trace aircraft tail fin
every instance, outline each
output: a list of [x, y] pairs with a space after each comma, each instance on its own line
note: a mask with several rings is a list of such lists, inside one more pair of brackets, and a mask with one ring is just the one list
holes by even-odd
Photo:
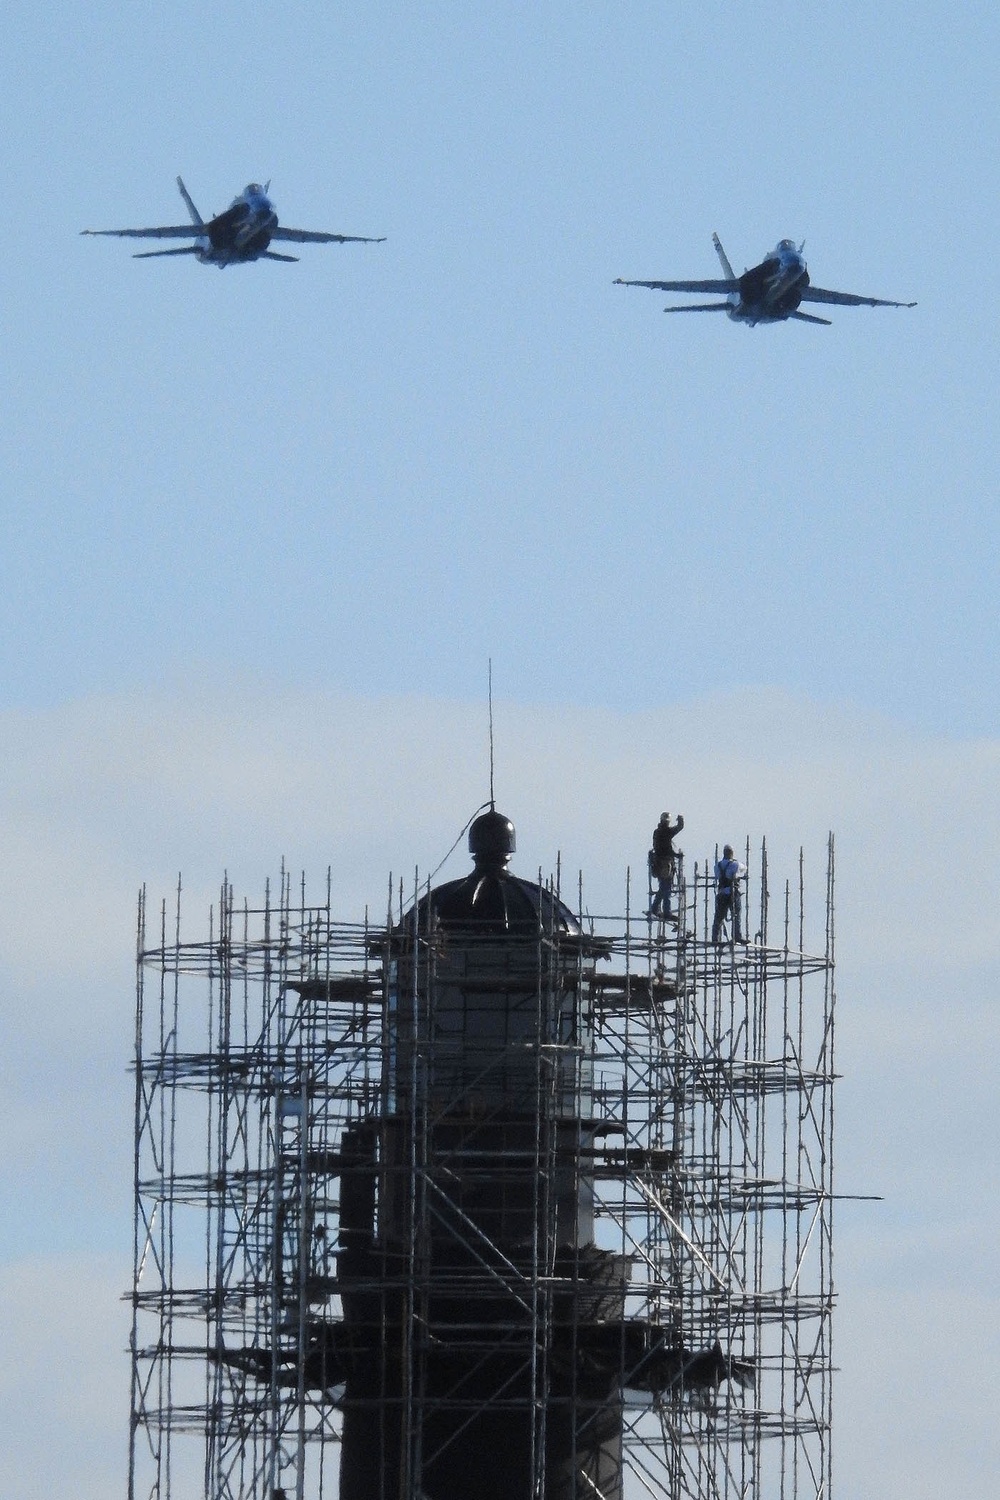
[[162, 256], [172, 256], [194, 254], [198, 254], [198, 247], [193, 245], [183, 247], [151, 252], [140, 252], [133, 255], [133, 258], [152, 258]]
[[178, 176], [176, 180], [181, 195], [188, 209], [193, 224], [200, 228], [204, 227], [204, 223], [189, 194], [180, 176]]
[[727, 301], [714, 303], [680, 305], [664, 307], [664, 312], [730, 311], [730, 303]]
[[725, 274], [728, 279], [735, 281], [738, 279], [735, 274], [731, 265], [727, 257], [717, 233], [713, 232], [713, 243]]
[[788, 314], [789, 318], [814, 324], [818, 324], [828, 326], [832, 326], [831, 320], [808, 314], [798, 311], [793, 311]]

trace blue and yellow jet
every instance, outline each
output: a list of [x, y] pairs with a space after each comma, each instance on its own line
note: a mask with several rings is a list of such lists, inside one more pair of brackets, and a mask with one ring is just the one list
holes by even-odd
[[804, 243], [798, 246], [790, 239], [782, 239], [760, 264], [736, 277], [717, 234], [713, 234], [713, 241], [725, 274], [725, 279], [693, 281], [629, 281], [618, 278], [614, 284], [662, 290], [725, 295], [724, 301], [666, 307], [665, 312], [698, 311], [725, 311], [732, 320], [752, 326], [792, 319], [830, 326], [830, 320], [799, 311], [802, 302], [851, 306], [913, 307], [913, 302], [901, 303], [819, 288], [811, 285], [803, 253]]
[[194, 255], [203, 263], [223, 267], [264, 259], [295, 262], [299, 257], [276, 252], [268, 248], [273, 241], [300, 243], [382, 243], [384, 239], [284, 228], [280, 227], [275, 209], [267, 194], [269, 184], [250, 183], [225, 211], [205, 222], [200, 215], [179, 175], [177, 185], [190, 214], [191, 225], [98, 231], [84, 230], [83, 234], [133, 238], [194, 239], [193, 244], [171, 249], [137, 253], [134, 258], [176, 255]]

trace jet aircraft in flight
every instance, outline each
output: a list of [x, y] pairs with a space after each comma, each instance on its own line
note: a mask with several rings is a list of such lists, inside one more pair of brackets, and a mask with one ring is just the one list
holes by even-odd
[[724, 301], [666, 307], [665, 312], [698, 311], [725, 311], [731, 319], [751, 326], [793, 319], [829, 326], [831, 321], [799, 310], [802, 302], [851, 306], [913, 307], [917, 304], [888, 301], [812, 286], [803, 254], [804, 243], [798, 247], [789, 239], [782, 239], [760, 264], [736, 277], [717, 234], [713, 234], [713, 240], [726, 279], [693, 281], [628, 281], [618, 278], [614, 284], [663, 290], [725, 295]]
[[191, 225], [98, 231], [84, 230], [83, 234], [137, 238], [194, 239], [193, 244], [171, 249], [137, 253], [135, 258], [175, 255], [195, 255], [202, 263], [215, 265], [222, 269], [229, 265], [250, 262], [263, 258], [279, 261], [297, 261], [299, 257], [275, 252], [269, 248], [272, 241], [302, 243], [384, 243], [384, 237], [377, 239], [280, 227], [274, 207], [267, 195], [268, 184], [251, 183], [223, 212], [206, 222], [200, 216], [182, 180], [178, 175], [177, 184], [190, 215]]

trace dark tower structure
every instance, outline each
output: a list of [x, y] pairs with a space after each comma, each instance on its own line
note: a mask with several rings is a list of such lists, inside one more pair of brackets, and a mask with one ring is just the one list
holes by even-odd
[[346, 1381], [341, 1500], [371, 1500], [420, 1493], [429, 1500], [602, 1497], [621, 1500], [622, 1397], [618, 1373], [623, 1324], [625, 1267], [621, 1255], [594, 1246], [594, 1146], [608, 1131], [593, 1105], [593, 974], [608, 945], [586, 935], [555, 893], [509, 872], [514, 826], [493, 809], [475, 820], [468, 836], [474, 871], [424, 895], [388, 937], [389, 1003], [384, 1112], [357, 1127], [344, 1147], [358, 1185], [341, 1196], [350, 1206], [341, 1223], [349, 1243], [338, 1264], [347, 1345], [355, 1352]]

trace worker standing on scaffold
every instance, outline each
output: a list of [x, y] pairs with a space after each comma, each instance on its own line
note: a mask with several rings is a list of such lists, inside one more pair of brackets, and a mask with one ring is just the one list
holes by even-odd
[[716, 899], [711, 943], [718, 945], [721, 941], [721, 932], [724, 923], [731, 912], [733, 919], [733, 939], [735, 943], [745, 943], [746, 939], [742, 933], [742, 901], [740, 882], [747, 874], [747, 868], [735, 859], [732, 847], [726, 843], [723, 850], [723, 857], [715, 862]]
[[657, 888], [647, 912], [648, 916], [662, 915], [667, 922], [676, 923], [677, 918], [672, 914], [672, 893], [677, 864], [682, 857], [682, 852], [673, 848], [673, 838], [684, 828], [684, 817], [678, 813], [676, 824], [671, 825], [669, 812], [663, 812], [652, 834], [652, 845], [648, 857], [650, 877], [657, 881]]

